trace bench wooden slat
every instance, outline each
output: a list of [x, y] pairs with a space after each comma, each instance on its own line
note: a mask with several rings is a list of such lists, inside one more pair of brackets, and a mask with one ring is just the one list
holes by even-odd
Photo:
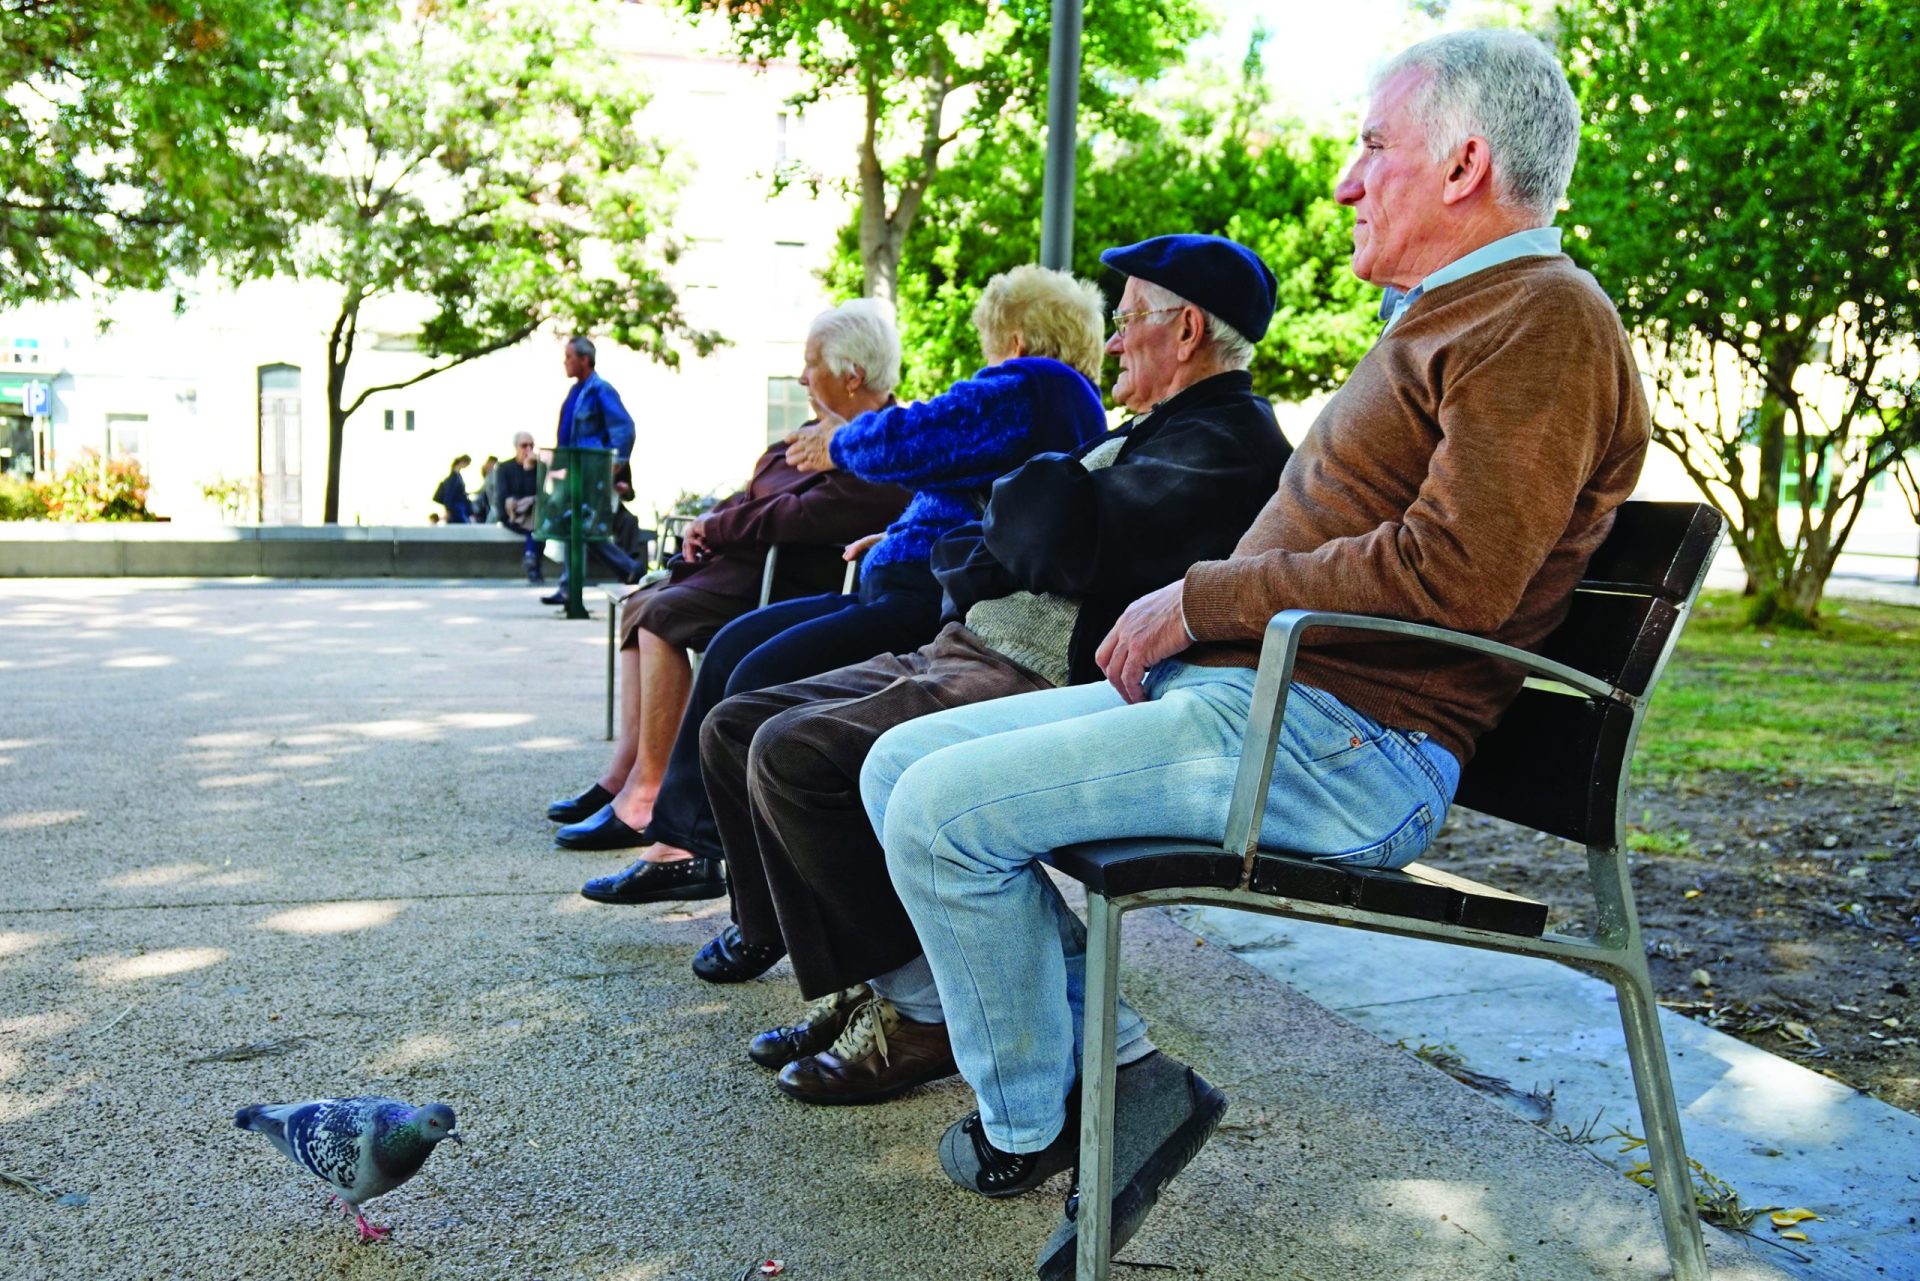
[[1521, 896], [1427, 865], [1417, 863], [1402, 869], [1403, 873], [1449, 889], [1454, 894], [1452, 922], [1464, 927], [1526, 937], [1539, 937], [1545, 930], [1549, 909], [1546, 903]]

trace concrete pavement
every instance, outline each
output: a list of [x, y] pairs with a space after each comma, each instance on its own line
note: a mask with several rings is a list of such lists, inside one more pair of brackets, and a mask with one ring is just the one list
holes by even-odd
[[[1057, 1216], [1064, 1177], [1039, 1193], [996, 1204], [954, 1189], [939, 1172], [932, 1145], [970, 1099], [953, 1081], [880, 1108], [815, 1110], [784, 1099], [743, 1055], [746, 1037], [798, 1008], [783, 965], [762, 981], [722, 989], [698, 983], [685, 963], [725, 917], [722, 904], [616, 910], [578, 899], [577, 884], [623, 862], [554, 851], [540, 809], [599, 771], [603, 628], [558, 621], [520, 588], [416, 584], [293, 586], [122, 581], [0, 581], [0, 1168], [53, 1194], [0, 1185], [0, 1255], [9, 1278], [733, 1278], [757, 1258], [780, 1257], [790, 1279], [1022, 1278]], [[1124, 1258], [1180, 1276], [1218, 1278], [1653, 1278], [1667, 1273], [1652, 1197], [1614, 1172], [1160, 916], [1129, 921], [1127, 986], [1164, 1048], [1192, 1062], [1233, 1100], [1224, 1129], [1177, 1182]], [[351, 1091], [451, 1102], [469, 1143], [437, 1153], [419, 1179], [373, 1207], [394, 1240], [358, 1247], [310, 1179], [230, 1121], [240, 1104]], [[1716, 1278], [1784, 1276], [1741, 1241], [1709, 1233]], [[287, 1052], [243, 1061], [192, 1061], [263, 1041]]]

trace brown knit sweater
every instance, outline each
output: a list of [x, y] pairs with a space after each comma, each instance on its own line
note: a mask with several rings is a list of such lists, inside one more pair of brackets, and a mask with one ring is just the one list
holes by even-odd
[[[1648, 411], [1629, 345], [1614, 308], [1592, 277], [1559, 255], [1514, 259], [1426, 292], [1370, 351], [1320, 415], [1281, 476], [1280, 486], [1228, 560], [1195, 564], [1184, 577], [1183, 603], [1188, 629], [1201, 642], [1181, 657], [1207, 666], [1256, 666], [1262, 633], [1272, 614], [1291, 607], [1360, 613], [1434, 624], [1533, 650], [1565, 616], [1573, 587], [1638, 478], [1649, 434]], [[1305, 637], [1295, 676], [1395, 729], [1426, 732], [1464, 761], [1520, 689], [1521, 673], [1510, 665], [1433, 645], [1349, 630], [1314, 630]]]

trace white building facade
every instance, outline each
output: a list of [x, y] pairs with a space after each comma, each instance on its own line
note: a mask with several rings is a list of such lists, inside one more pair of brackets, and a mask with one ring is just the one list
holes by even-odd
[[[686, 354], [677, 372], [599, 339], [599, 371], [619, 392], [636, 420], [634, 509], [645, 519], [684, 491], [727, 493], [742, 483], [766, 441], [804, 420], [807, 405], [796, 381], [807, 322], [830, 302], [817, 278], [854, 206], [833, 183], [772, 194], [775, 165], [792, 162], [832, 176], [852, 172], [860, 119], [854, 104], [828, 102], [801, 113], [787, 103], [806, 83], [794, 67], [748, 68], [731, 56], [722, 27], [691, 25], [650, 6], [606, 6], [607, 38], [651, 94], [647, 127], [672, 145], [685, 175], [671, 229], [686, 249], [671, 273], [690, 324], [722, 333], [728, 343], [706, 359]], [[221, 519], [207, 486], [260, 476], [260, 497], [245, 510], [265, 523], [314, 524], [322, 517], [327, 467], [326, 341], [338, 300], [325, 284], [276, 280], [202, 291], [177, 315], [171, 296], [131, 295], [0, 312], [0, 471], [57, 472], [87, 451], [136, 458], [150, 477], [149, 508], [181, 523]], [[456, 455], [470, 454], [469, 486], [478, 489], [481, 459], [511, 457], [515, 431], [552, 444], [568, 382], [560, 366], [564, 333], [555, 330], [399, 391], [376, 394], [348, 421], [342, 446], [341, 523], [422, 524], [438, 509], [431, 496]], [[348, 390], [409, 378], [427, 364], [406, 339], [415, 316], [400, 302], [363, 314], [360, 345], [349, 368]]]

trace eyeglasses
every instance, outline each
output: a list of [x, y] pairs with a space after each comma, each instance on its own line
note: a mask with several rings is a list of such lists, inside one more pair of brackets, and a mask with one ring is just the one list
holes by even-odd
[[1110, 316], [1116, 334], [1124, 334], [1131, 322], [1157, 314], [1182, 310], [1183, 306], [1168, 306], [1166, 307], [1113, 312]]

